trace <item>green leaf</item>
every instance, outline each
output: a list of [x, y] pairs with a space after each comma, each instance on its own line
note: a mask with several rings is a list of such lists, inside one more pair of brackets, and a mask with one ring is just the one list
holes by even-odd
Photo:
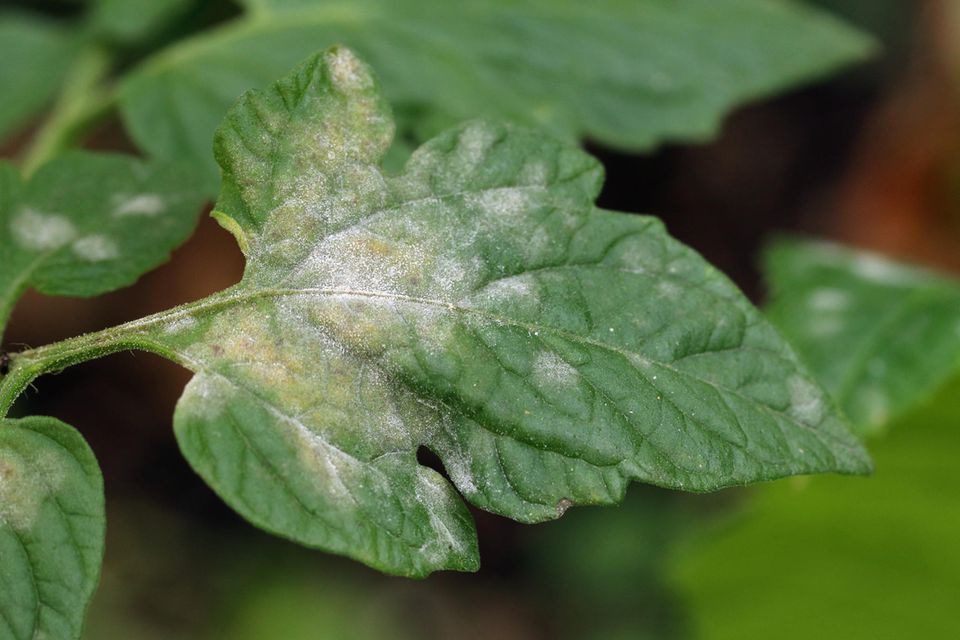
[[76, 53], [77, 43], [63, 27], [56, 23], [27, 13], [4, 11], [0, 13], [0, 107], [0, 141], [12, 133], [37, 111], [45, 107], [63, 81], [72, 56]]
[[770, 637], [789, 639], [834, 638], [873, 640], [953, 637], [957, 630], [955, 605], [960, 583], [960, 482], [954, 468], [960, 452], [960, 405], [956, 402], [960, 389], [958, 378], [930, 403], [899, 421], [895, 429], [872, 448], [877, 468], [876, 476], [864, 481], [814, 478], [763, 487], [737, 519], [703, 531], [680, 555], [675, 566], [675, 582], [686, 597], [696, 637], [713, 640]]
[[934, 392], [943, 382], [960, 369], [960, 283], [934, 273], [895, 263], [876, 255], [821, 242], [783, 240], [768, 251], [766, 271], [774, 297], [767, 311], [863, 434], [876, 432], [919, 400]]
[[125, 286], [167, 259], [171, 251], [191, 234], [203, 199], [196, 187], [197, 181], [180, 166], [148, 164], [129, 157], [76, 152], [61, 155], [23, 183], [13, 165], [0, 163], [0, 290], [0, 329], [19, 296], [29, 287], [51, 295], [92, 296]]
[[285, 0], [248, 0], [249, 13], [229, 25], [185, 41], [155, 56], [125, 83], [120, 104], [129, 130], [140, 147], [159, 157], [188, 158], [204, 171], [213, 192], [219, 176], [208, 155], [209, 141], [224, 112], [243, 90], [264, 85], [318, 48], [339, 43], [355, 48], [381, 74], [387, 96], [407, 118], [399, 122], [405, 133], [412, 130], [421, 140], [458, 121], [483, 116], [542, 126], [563, 137], [588, 136], [613, 147], [644, 151], [666, 140], [703, 140], [714, 134], [722, 117], [738, 104], [800, 83], [866, 57], [872, 46], [867, 38], [824, 14], [799, 4], [767, 0], [604, 0], [586, 3], [575, 0], [488, 0], [440, 3], [423, 0], [334, 0], [321, 3]]
[[104, 545], [105, 519], [103, 483], [96, 459], [78, 432], [54, 418], [31, 417], [18, 420], [0, 420], [0, 637], [11, 640], [66, 639], [79, 638], [85, 610], [98, 584]]
[[535, 132], [480, 120], [451, 130], [419, 148], [399, 176], [386, 176], [377, 166], [390, 144], [393, 127], [387, 107], [367, 67], [341, 47], [313, 57], [267, 91], [249, 93], [230, 111], [214, 142], [225, 180], [215, 216], [236, 235], [248, 259], [244, 277], [236, 287], [148, 324], [136, 325], [137, 339], [197, 372], [176, 408], [175, 427], [182, 450], [193, 466], [228, 503], [257, 525], [300, 542], [354, 557], [388, 572], [419, 576], [440, 568], [475, 569], [478, 563], [474, 527], [465, 507], [441, 475], [417, 463], [417, 447], [427, 446], [441, 458], [456, 488], [474, 505], [527, 523], [557, 518], [571, 505], [619, 502], [631, 479], [698, 492], [797, 473], [868, 471], [869, 459], [782, 339], [731, 283], [692, 251], [671, 239], [655, 219], [597, 210], [592, 203], [601, 185], [602, 169], [592, 157]]
[[138, 44], [141, 40], [149, 38], [185, 13], [194, 4], [194, 0], [97, 0], [91, 3], [90, 14], [88, 18], [89, 26], [98, 36], [125, 43]]

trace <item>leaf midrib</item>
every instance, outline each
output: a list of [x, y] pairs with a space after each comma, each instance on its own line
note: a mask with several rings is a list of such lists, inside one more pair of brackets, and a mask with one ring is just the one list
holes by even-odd
[[[204, 300], [187, 312], [193, 314], [207, 309], [238, 306], [262, 299], [285, 297], [347, 297], [381, 299], [396, 302], [430, 306], [451, 312], [477, 316], [495, 323], [511, 325], [531, 332], [538, 331], [552, 332], [559, 337], [583, 345], [608, 350], [627, 358], [637, 359], [644, 363], [667, 370], [675, 374], [707, 385], [720, 392], [734, 396], [763, 411], [799, 427], [848, 451], [855, 451], [855, 446], [813, 426], [797, 421], [786, 413], [744, 395], [740, 392], [688, 371], [674, 367], [669, 363], [655, 360], [637, 352], [592, 338], [587, 338], [556, 327], [523, 322], [513, 318], [503, 317], [478, 308], [441, 300], [377, 291], [337, 288], [261, 289], [237, 294], [238, 288], [226, 290], [223, 295]], [[192, 370], [196, 363], [178, 352], [182, 364]], [[168, 321], [155, 316], [150, 322], [165, 326]]]

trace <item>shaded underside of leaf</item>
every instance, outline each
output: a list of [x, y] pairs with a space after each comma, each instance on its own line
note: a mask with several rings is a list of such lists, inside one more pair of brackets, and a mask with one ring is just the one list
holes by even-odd
[[216, 169], [209, 161], [209, 140], [227, 107], [246, 89], [263, 86], [320, 47], [341, 43], [356, 49], [382, 76], [386, 94], [402, 116], [401, 130], [422, 140], [456, 122], [475, 117], [495, 117], [545, 127], [563, 137], [586, 136], [620, 148], [644, 151], [665, 140], [702, 140], [713, 134], [725, 113], [742, 102], [783, 89], [865, 57], [872, 48], [867, 38], [816, 10], [798, 4], [765, 0], [609, 0], [587, 3], [570, 0], [527, 0], [435, 3], [422, 0], [374, 0], [309, 3], [277, 0], [251, 3], [248, 15], [229, 25], [184, 42], [154, 57], [126, 82], [120, 104], [128, 128], [140, 147], [160, 157], [189, 158], [206, 171], [211, 190], [216, 187]]
[[144, 333], [142, 339], [196, 371], [178, 406], [175, 422], [179, 443], [190, 463], [230, 504], [257, 525], [306, 544], [349, 555], [388, 572], [419, 576], [441, 568], [473, 569], [478, 563], [473, 522], [448, 481], [415, 461], [418, 446], [436, 451], [457, 490], [479, 507], [528, 523], [559, 517], [571, 504], [604, 504], [619, 501], [630, 479], [697, 492], [798, 473], [867, 471], [870, 463], [822, 393], [777, 334], [731, 283], [693, 252], [670, 238], [655, 219], [601, 211], [592, 206], [603, 176], [594, 158], [536, 132], [479, 120], [448, 131], [417, 150], [400, 176], [386, 176], [377, 166], [390, 144], [394, 124], [371, 72], [347, 49], [338, 48], [313, 57], [267, 91], [247, 93], [228, 115], [214, 142], [225, 182], [215, 215], [238, 239], [248, 260], [242, 283]]
[[766, 269], [773, 296], [767, 311], [863, 434], [875, 432], [935, 390], [960, 368], [960, 282], [934, 273], [896, 263], [874, 254], [823, 242], [784, 239], [771, 247], [766, 256]]
[[32, 417], [18, 420], [0, 420], [0, 637], [13, 640], [64, 639], [79, 638], [85, 610], [98, 582], [104, 546], [105, 515], [102, 478], [94, 456], [80, 435], [70, 427], [52, 418]]

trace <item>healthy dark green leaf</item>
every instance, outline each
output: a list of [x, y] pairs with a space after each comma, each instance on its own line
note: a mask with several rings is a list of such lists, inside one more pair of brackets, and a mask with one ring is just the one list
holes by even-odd
[[98, 582], [103, 553], [105, 524], [103, 481], [94, 456], [80, 435], [69, 426], [52, 418], [31, 417], [18, 420], [0, 420], [0, 637], [11, 640], [74, 639], [80, 636], [84, 612]]
[[63, 26], [40, 17], [25, 13], [2, 10], [0, 14], [0, 107], [0, 140], [5, 138], [26, 121], [47, 105], [64, 79], [71, 58], [76, 52], [78, 43]]
[[960, 486], [955, 468], [960, 451], [960, 402], [960, 380], [954, 380], [933, 401], [898, 421], [891, 433], [872, 447], [877, 467], [876, 476], [864, 481], [815, 478], [784, 482], [761, 488], [745, 511], [733, 520], [705, 530], [690, 543], [675, 564], [675, 582], [688, 604], [696, 637], [709, 640], [775, 637], [784, 639], [837, 638], [852, 640], [953, 637], [957, 630], [955, 605], [960, 589]]
[[949, 377], [960, 369], [960, 282], [920, 269], [898, 264], [874, 254], [848, 249], [824, 242], [785, 241], [775, 244], [767, 254], [767, 273], [774, 297], [767, 311], [863, 434], [877, 431], [916, 402], [934, 392]]
[[313, 546], [348, 555], [389, 572], [421, 576], [439, 568], [475, 569], [478, 562], [474, 526], [463, 503], [443, 476], [417, 462], [417, 447], [427, 446], [440, 457], [457, 490], [481, 508], [529, 523], [558, 518], [570, 505], [618, 502], [631, 479], [694, 492], [806, 472], [867, 472], [869, 459], [788, 346], [734, 286], [694, 252], [670, 238], [656, 219], [597, 210], [593, 205], [603, 174], [594, 158], [536, 132], [479, 120], [454, 129], [421, 146], [398, 177], [385, 175], [378, 167], [394, 132], [388, 108], [367, 68], [342, 47], [313, 57], [267, 91], [249, 93], [230, 111], [214, 142], [225, 180], [215, 217], [237, 237], [248, 261], [242, 282], [227, 291], [132, 329], [138, 342], [176, 359], [196, 373], [178, 405], [174, 425], [182, 450], [195, 469], [238, 511], [263, 528]]
[[338, 0], [319, 3], [296, 0], [247, 0], [248, 14], [232, 23], [188, 40], [158, 54], [124, 84], [121, 106], [128, 128], [140, 147], [159, 157], [188, 158], [204, 171], [213, 193], [219, 177], [208, 156], [209, 141], [225, 110], [244, 89], [262, 86], [320, 47], [341, 43], [355, 48], [382, 76], [386, 93], [403, 117], [400, 127], [421, 140], [456, 122], [483, 115], [546, 127], [562, 137], [586, 136], [625, 150], [646, 150], [665, 140], [702, 140], [714, 134], [723, 115], [736, 105], [796, 84], [864, 58], [871, 48], [869, 39], [824, 14], [798, 3], [764, 0], [608, 0], [487, 0], [432, 3], [426, 0]]
[[43, 167], [24, 184], [14, 166], [0, 162], [0, 333], [16, 300], [29, 286], [51, 295], [92, 296], [133, 283], [141, 275], [166, 260], [172, 250], [191, 234], [203, 199], [196, 187], [197, 181], [181, 167], [153, 165], [128, 157], [71, 151]]

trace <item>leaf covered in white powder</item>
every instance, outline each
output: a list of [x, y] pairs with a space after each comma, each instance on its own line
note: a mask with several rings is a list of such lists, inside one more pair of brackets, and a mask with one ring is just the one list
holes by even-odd
[[[554, 519], [572, 505], [617, 503], [632, 479], [696, 492], [794, 474], [868, 471], [869, 459], [788, 346], [733, 285], [694, 252], [669, 237], [657, 219], [598, 210], [593, 203], [602, 183], [602, 169], [591, 156], [535, 131], [479, 120], [455, 128], [421, 146], [398, 176], [386, 175], [379, 166], [394, 133], [390, 112], [369, 69], [348, 50], [339, 48], [314, 56], [267, 90], [247, 93], [228, 114], [214, 141], [224, 188], [213, 215], [237, 237], [248, 262], [240, 284], [142, 331], [136, 340], [189, 366], [195, 373], [178, 405], [174, 424], [181, 448], [193, 467], [239, 512], [263, 528], [303, 543], [353, 557], [390, 573], [419, 576], [438, 569], [475, 569], [478, 562], [474, 525], [458, 493], [476, 506], [526, 523]], [[421, 445], [437, 453], [450, 479], [416, 461]]]

